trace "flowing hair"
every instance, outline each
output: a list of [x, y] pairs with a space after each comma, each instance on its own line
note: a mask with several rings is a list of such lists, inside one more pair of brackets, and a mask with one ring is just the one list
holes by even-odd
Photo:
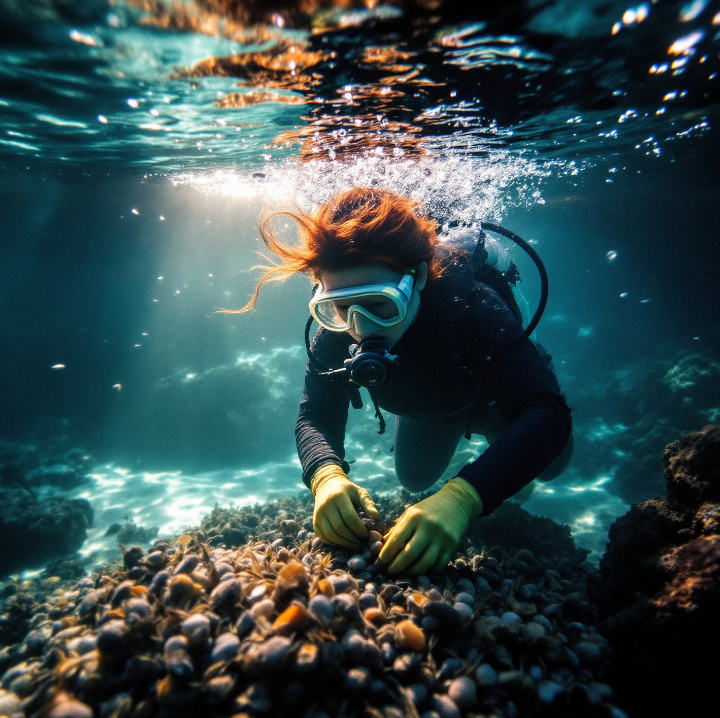
[[[389, 191], [369, 188], [356, 188], [344, 191], [328, 202], [320, 206], [312, 215], [299, 209], [272, 212], [263, 218], [260, 225], [260, 232], [263, 242], [280, 261], [269, 260], [272, 265], [255, 267], [266, 271], [259, 281], [249, 302], [240, 310], [217, 310], [222, 313], [242, 313], [254, 309], [260, 290], [266, 282], [282, 281], [298, 273], [309, 274], [314, 282], [318, 282], [323, 271], [335, 271], [365, 264], [385, 265], [402, 273], [427, 261], [429, 279], [437, 279], [442, 275], [443, 267], [434, 253], [438, 243], [436, 222], [425, 215], [418, 202]], [[280, 216], [292, 218], [299, 227], [300, 244], [285, 244], [275, 238], [272, 228], [272, 220]]]

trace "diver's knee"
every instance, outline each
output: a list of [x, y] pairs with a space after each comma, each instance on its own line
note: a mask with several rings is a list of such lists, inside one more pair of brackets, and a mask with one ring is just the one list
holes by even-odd
[[573, 454], [574, 448], [574, 441], [572, 433], [565, 447], [555, 460], [538, 476], [538, 480], [545, 482], [555, 479], [563, 473], [569, 464]]
[[429, 489], [441, 476], [431, 475], [425, 472], [420, 471], [416, 468], [412, 469], [404, 469], [396, 464], [396, 474], [399, 482], [403, 488], [413, 493], [423, 492]]

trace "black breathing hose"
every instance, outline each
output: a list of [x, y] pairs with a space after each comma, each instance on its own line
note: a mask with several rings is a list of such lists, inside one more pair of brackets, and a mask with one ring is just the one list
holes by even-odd
[[525, 329], [521, 338], [529, 337], [538, 325], [547, 304], [549, 287], [548, 282], [548, 275], [543, 263], [539, 256], [531, 246], [524, 240], [514, 233], [506, 229], [501, 226], [490, 222], [482, 221], [480, 225], [482, 229], [491, 231], [506, 237], [519, 246], [528, 254], [535, 264], [539, 272], [541, 284], [541, 289], [539, 302], [536, 311], [528, 325]]

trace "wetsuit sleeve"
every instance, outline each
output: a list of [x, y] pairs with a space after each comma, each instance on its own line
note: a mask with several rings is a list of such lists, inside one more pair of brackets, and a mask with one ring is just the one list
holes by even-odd
[[[349, 403], [349, 395], [343, 380], [332, 380], [318, 376], [308, 367], [295, 431], [298, 455], [303, 469], [303, 481], [309, 487], [312, 476], [319, 467], [328, 463], [337, 463], [346, 473], [350, 470], [348, 464], [344, 461], [345, 455], [344, 443]], [[320, 330], [316, 335], [312, 345], [313, 354], [329, 367], [336, 368], [341, 365], [347, 351], [343, 351], [342, 343], [327, 335], [331, 333]]]
[[572, 429], [570, 411], [561, 393], [556, 377], [528, 338], [518, 339], [523, 330], [505, 304], [493, 290], [480, 285], [469, 308], [466, 328], [473, 338], [473, 363], [483, 375], [493, 400], [510, 425], [477, 460], [466, 466], [457, 474], [472, 484], [482, 498], [484, 515], [488, 514], [538, 476], [557, 458], [569, 441]]

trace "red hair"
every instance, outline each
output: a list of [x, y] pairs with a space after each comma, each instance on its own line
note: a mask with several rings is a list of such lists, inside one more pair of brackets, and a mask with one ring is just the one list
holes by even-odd
[[[437, 223], [422, 212], [418, 202], [389, 191], [366, 188], [355, 188], [342, 192], [330, 201], [320, 206], [312, 215], [300, 210], [274, 212], [263, 219], [259, 228], [264, 244], [281, 260], [270, 266], [259, 267], [266, 270], [247, 305], [237, 312], [253, 310], [262, 286], [269, 281], [282, 281], [298, 273], [309, 273], [313, 281], [318, 281], [323, 271], [333, 271], [365, 264], [375, 264], [387, 266], [403, 272], [427, 261], [429, 278], [435, 279], [442, 275], [442, 267], [435, 254], [437, 243]], [[284, 244], [275, 238], [271, 225], [272, 220], [279, 216], [289, 217], [297, 223], [301, 240], [298, 245]]]

